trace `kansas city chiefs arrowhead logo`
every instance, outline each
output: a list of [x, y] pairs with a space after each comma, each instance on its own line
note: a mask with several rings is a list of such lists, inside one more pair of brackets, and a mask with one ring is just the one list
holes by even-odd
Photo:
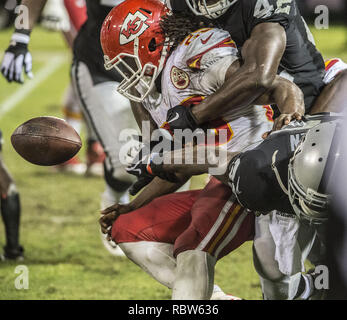
[[120, 33], [120, 44], [123, 45], [128, 43], [134, 40], [135, 38], [140, 36], [149, 26], [146, 22], [148, 18], [146, 15], [139, 11], [136, 11], [135, 14], [129, 13], [125, 19], [122, 26]]
[[170, 73], [171, 80], [173, 84], [176, 88], [181, 90], [185, 89], [189, 86], [190, 82], [190, 80], [189, 76], [185, 71], [173, 66]]

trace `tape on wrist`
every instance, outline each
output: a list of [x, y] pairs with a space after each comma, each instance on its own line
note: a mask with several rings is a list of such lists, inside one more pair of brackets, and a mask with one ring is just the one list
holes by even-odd
[[13, 42], [13, 41], [17, 43], [19, 43], [28, 44], [30, 40], [30, 36], [22, 33], [15, 32], [12, 36], [11, 38], [11, 42]]

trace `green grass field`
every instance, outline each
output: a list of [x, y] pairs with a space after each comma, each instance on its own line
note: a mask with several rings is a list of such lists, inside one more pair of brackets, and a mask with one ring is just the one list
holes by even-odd
[[[103, 181], [99, 178], [78, 177], [71, 175], [54, 173], [48, 168], [31, 165], [18, 156], [10, 144], [10, 135], [18, 125], [33, 117], [47, 115], [62, 117], [60, 106], [62, 95], [69, 82], [69, 68], [71, 55], [59, 34], [47, 32], [39, 28], [33, 32], [30, 48], [34, 59], [34, 74], [42, 76], [43, 70], [56, 69], [48, 78], [41, 82], [10, 110], [3, 114], [4, 106], [8, 106], [9, 100], [18, 95], [23, 86], [8, 83], [0, 76], [0, 127], [4, 134], [5, 140], [3, 155], [6, 163], [15, 179], [21, 194], [22, 208], [21, 231], [21, 242], [24, 246], [26, 259], [23, 263], [29, 268], [29, 290], [17, 290], [14, 285], [14, 280], [18, 276], [14, 271], [18, 263], [10, 262], [0, 262], [0, 299], [169, 299], [171, 295], [170, 290], [157, 283], [126, 258], [115, 258], [105, 250], [100, 240], [98, 223], [100, 194], [103, 190]], [[252, 265], [251, 243], [247, 243], [217, 264], [215, 282], [227, 292], [232, 293], [246, 299], [261, 299], [261, 293], [258, 278]], [[313, 30], [319, 47], [326, 58], [341, 57], [347, 61], [347, 31], [342, 26], [326, 30]], [[8, 43], [11, 31], [0, 32], [0, 59]], [[4, 228], [0, 222], [0, 251], [4, 244]], [[195, 188], [202, 184], [203, 179], [196, 179], [194, 184]], [[27, 86], [35, 80], [26, 82]]]

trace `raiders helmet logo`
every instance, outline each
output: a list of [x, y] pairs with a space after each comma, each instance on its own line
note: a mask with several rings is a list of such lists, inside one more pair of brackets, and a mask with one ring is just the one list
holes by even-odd
[[182, 90], [188, 87], [190, 82], [189, 75], [184, 71], [174, 66], [173, 66], [171, 70], [170, 77], [173, 84], [177, 89], [181, 89]]
[[144, 33], [147, 28], [149, 28], [149, 26], [146, 22], [148, 18], [146, 15], [139, 11], [136, 11], [135, 14], [129, 13], [123, 23], [120, 33], [120, 44], [123, 45], [132, 42], [137, 37]]

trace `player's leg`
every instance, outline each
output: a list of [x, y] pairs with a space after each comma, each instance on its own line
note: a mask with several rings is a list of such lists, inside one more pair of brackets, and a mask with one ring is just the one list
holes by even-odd
[[[119, 154], [121, 146], [119, 139], [120, 132], [124, 129], [136, 128], [136, 123], [131, 110], [130, 102], [116, 91], [118, 83], [111, 81], [104, 82], [95, 80], [85, 63], [77, 61], [73, 64], [72, 71], [72, 77], [75, 91], [77, 92], [87, 125], [92, 129], [96, 136], [98, 141], [101, 143], [106, 155], [104, 176], [108, 187], [106, 191], [103, 195], [104, 199], [106, 193], [107, 199], [101, 200], [103, 208], [107, 200], [108, 204], [113, 204], [122, 200], [127, 196], [127, 190], [134, 180], [134, 177], [126, 173], [124, 166], [120, 163]], [[114, 244], [110, 244], [102, 237], [103, 242], [108, 251], [113, 251]]]
[[126, 173], [124, 167], [121, 163], [119, 157], [119, 152], [122, 145], [119, 139], [120, 133], [123, 129], [136, 128], [137, 126], [132, 113], [129, 100], [125, 98], [116, 91], [118, 83], [109, 81], [107, 82], [95, 82], [87, 66], [81, 62], [76, 62], [72, 69], [72, 76], [75, 88], [78, 93], [81, 102], [81, 106], [89, 126], [92, 128], [103, 147], [106, 154], [105, 167], [108, 174], [107, 184], [114, 190], [114, 203], [119, 201], [120, 198], [126, 193], [128, 188], [134, 180], [134, 177]]
[[209, 299], [212, 293], [214, 280], [214, 269], [216, 261], [238, 247], [247, 240], [253, 239], [254, 229], [254, 215], [244, 209], [236, 202], [235, 198], [232, 194], [231, 189], [214, 178], [212, 178], [206, 187], [200, 194], [191, 211], [192, 220], [188, 228], [180, 235], [175, 244], [174, 256], [177, 257], [177, 272], [173, 289], [173, 299]]
[[[64, 119], [75, 129], [78, 134], [80, 134], [82, 129], [83, 117], [82, 111], [80, 110], [78, 98], [74, 91], [71, 82], [65, 92], [63, 99], [63, 109]], [[86, 173], [86, 165], [79, 160], [78, 154], [71, 159], [62, 164], [56, 166], [56, 169], [82, 175]]]
[[[4, 164], [0, 153], [0, 181], [1, 203], [1, 212], [3, 223], [4, 221], [6, 236], [6, 244], [4, 250], [4, 254], [3, 258], [8, 259], [19, 259], [23, 257], [23, 249], [19, 243], [19, 237], [20, 215], [21, 211], [19, 194], [16, 188], [16, 186], [12, 178]], [[1, 131], [0, 133], [0, 151], [1, 153]]]
[[[190, 223], [191, 219], [190, 210], [201, 190], [176, 193], [161, 197], [153, 201], [144, 207], [128, 214], [120, 216], [115, 223], [112, 229], [112, 234], [114, 241], [118, 243], [129, 259], [139, 266], [156, 280], [171, 289], [173, 288], [173, 284], [176, 276], [176, 259], [173, 255], [174, 241], [187, 227]], [[213, 289], [212, 300], [232, 300], [234, 297], [225, 294], [220, 287], [214, 284]]]
[[172, 287], [176, 272], [176, 260], [173, 256], [173, 245], [178, 236], [189, 226], [191, 220], [190, 211], [200, 191], [201, 190], [195, 190], [170, 194], [156, 199], [147, 205], [130, 213], [121, 216], [117, 219], [112, 228], [112, 238], [122, 249], [129, 259], [138, 265], [146, 272], [159, 282], [172, 289]]
[[309, 275], [303, 275], [300, 273], [304, 271], [304, 262], [308, 256], [316, 239], [316, 231], [314, 227], [301, 223], [294, 217], [286, 216], [280, 213], [273, 212], [265, 216], [263, 215], [256, 218], [256, 232], [254, 240], [253, 253], [254, 266], [259, 275], [264, 299], [271, 300], [290, 300], [299, 298], [302, 299], [308, 299], [312, 294], [314, 289], [312, 279]]
[[326, 74], [323, 81], [327, 84], [318, 98], [313, 107], [310, 113], [313, 114], [323, 112], [342, 112], [345, 102], [347, 99], [347, 65], [342, 60], [338, 59], [333, 59], [326, 62]]

